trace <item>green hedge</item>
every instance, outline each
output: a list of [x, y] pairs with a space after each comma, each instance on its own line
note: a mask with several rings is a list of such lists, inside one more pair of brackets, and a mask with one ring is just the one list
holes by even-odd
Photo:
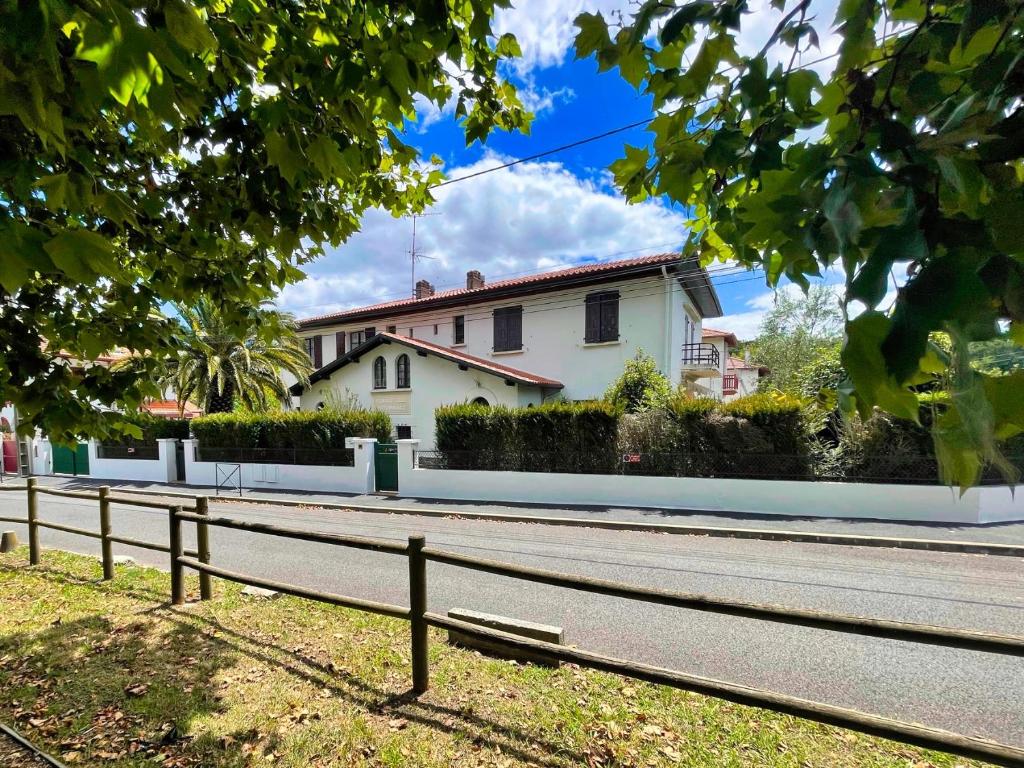
[[261, 449], [343, 449], [345, 437], [376, 438], [383, 443], [389, 440], [391, 432], [390, 416], [380, 411], [326, 411], [282, 412], [263, 414], [236, 413], [214, 414], [193, 419], [191, 423], [193, 433], [203, 447], [212, 448]]
[[443, 465], [453, 468], [521, 471], [567, 472], [578, 471], [612, 471], [616, 461], [616, 440], [620, 411], [608, 403], [595, 401], [582, 403], [555, 403], [523, 408], [493, 407], [469, 404], [443, 406], [435, 411], [436, 445]]
[[170, 419], [157, 417], [147, 413], [123, 414], [123, 421], [139, 427], [142, 431], [142, 438], [136, 438], [126, 435], [122, 439], [105, 440], [103, 444], [112, 445], [130, 445], [155, 444], [158, 439], [188, 439], [190, 432], [190, 420], [176, 418]]

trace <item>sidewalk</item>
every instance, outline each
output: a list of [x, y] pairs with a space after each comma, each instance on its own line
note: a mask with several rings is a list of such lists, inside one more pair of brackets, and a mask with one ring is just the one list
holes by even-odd
[[[246, 489], [242, 496], [222, 494], [220, 498], [227, 502], [264, 500], [270, 502], [342, 505], [350, 504], [364, 511], [401, 511], [406, 514], [420, 510], [432, 516], [444, 513], [453, 515], [498, 514], [529, 518], [567, 518], [593, 521], [599, 525], [606, 522], [718, 527], [816, 533], [982, 542], [1001, 544], [1024, 545], [1024, 522], [976, 525], [859, 520], [790, 516], [762, 516], [748, 514], [619, 507], [571, 507], [423, 499], [397, 495], [322, 493], [282, 490]], [[41, 484], [70, 488], [94, 488], [104, 484], [123, 490], [165, 491], [177, 494], [215, 495], [213, 487], [93, 479], [87, 477], [50, 476], [38, 478]]]

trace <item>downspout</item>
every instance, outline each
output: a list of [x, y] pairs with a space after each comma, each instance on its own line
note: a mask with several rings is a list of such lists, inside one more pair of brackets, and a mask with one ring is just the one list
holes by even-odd
[[[664, 324], [665, 330], [664, 359], [664, 364], [663, 373], [668, 377], [672, 377], [672, 335], [672, 327], [671, 323], [672, 319], [672, 280], [667, 271], [666, 265], [662, 265], [661, 270], [665, 283], [664, 300]], [[678, 382], [672, 382], [673, 386]]]

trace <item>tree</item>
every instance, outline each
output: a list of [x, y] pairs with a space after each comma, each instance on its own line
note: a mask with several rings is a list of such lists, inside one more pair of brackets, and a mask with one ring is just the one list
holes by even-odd
[[659, 370], [653, 358], [639, 350], [634, 358], [626, 362], [623, 372], [619, 378], [611, 384], [605, 394], [605, 399], [615, 406], [623, 409], [625, 413], [640, 413], [665, 407], [672, 394], [671, 386], [667, 377]]
[[769, 374], [759, 381], [759, 389], [766, 390], [774, 389], [791, 394], [800, 394], [798, 375], [801, 370], [825, 351], [836, 346], [840, 338], [842, 319], [835, 293], [827, 286], [815, 285], [810, 287], [806, 295], [796, 296], [782, 290], [776, 294], [774, 307], [763, 318], [757, 339], [748, 345], [751, 356], [758, 364], [769, 368]]
[[[738, 31], [765, 21], [747, 16], [747, 0], [676, 2], [645, 0], [629, 21], [613, 31], [598, 13], [578, 16], [577, 56], [596, 55], [601, 70], [618, 66], [621, 76], [653, 97], [652, 148], [628, 146], [612, 167], [617, 182], [632, 201], [657, 194], [683, 205], [692, 213], [692, 234], [685, 250], [706, 260], [731, 259], [750, 267], [763, 267], [772, 286], [784, 277], [803, 285], [827, 268], [840, 268], [846, 276], [845, 302], [866, 305], [867, 311], [847, 314], [842, 361], [852, 386], [843, 394], [864, 415], [875, 406], [916, 421], [919, 405], [912, 386], [935, 373], [949, 373], [951, 404], [932, 430], [945, 478], [966, 485], [977, 481], [985, 461], [1000, 462], [996, 439], [1024, 431], [1024, 376], [988, 376], [967, 365], [970, 342], [993, 338], [1007, 321], [1014, 345], [1024, 345], [1024, 88], [1024, 11], [1017, 0], [845, 0], [839, 4], [833, 28], [840, 41], [835, 57], [816, 54], [820, 10], [812, 0], [772, 0], [781, 18], [761, 48], [748, 56], [737, 44]], [[907, 277], [890, 311], [880, 310], [890, 274], [899, 268]], [[944, 357], [928, 341], [934, 331], [947, 331], [955, 341], [953, 355]], [[832, 73], [823, 77], [819, 65], [827, 61]]]
[[173, 390], [180, 404], [190, 400], [201, 404], [207, 414], [232, 412], [236, 402], [252, 411], [265, 411], [271, 404], [288, 402], [290, 394], [281, 372], [289, 373], [301, 382], [307, 381], [313, 366], [296, 333], [296, 327], [291, 316], [264, 307], [260, 308], [252, 325], [241, 335], [211, 300], [203, 299], [194, 307], [177, 307], [182, 326], [176, 353], [168, 359], [165, 370], [160, 377], [160, 385]]
[[[468, 141], [484, 140], [492, 128], [518, 129], [528, 120], [510, 84], [496, 76], [499, 59], [519, 54], [513, 36], [492, 37], [491, 14], [504, 0], [429, 2], [250, 0], [240, 2], [205, 0], [104, 0], [43, 0], [0, 4], [0, 325], [0, 399], [16, 404], [23, 431], [40, 428], [59, 441], [87, 433], [102, 438], [120, 425], [110, 406], [131, 410], [158, 392], [155, 381], [162, 359], [174, 352], [175, 323], [156, 311], [168, 303], [194, 307], [208, 298], [240, 332], [252, 324], [256, 307], [279, 287], [303, 277], [300, 266], [319, 255], [325, 242], [337, 246], [357, 230], [361, 214], [372, 205], [400, 214], [424, 208], [441, 173], [399, 137], [419, 98], [440, 105], [454, 99]], [[60, 363], [59, 350], [88, 362], [116, 346], [145, 352], [143, 372], [87, 366], [83, 373]]]

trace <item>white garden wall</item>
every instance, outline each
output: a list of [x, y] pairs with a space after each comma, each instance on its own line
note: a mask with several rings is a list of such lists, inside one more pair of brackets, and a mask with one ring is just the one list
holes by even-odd
[[1013, 495], [1008, 487], [972, 488], [962, 498], [958, 490], [945, 487], [908, 485], [690, 478], [419, 469], [414, 466], [415, 440], [399, 441], [399, 487], [401, 495], [425, 498], [536, 503], [555, 505], [585, 505], [677, 509], [771, 515], [873, 519], [961, 523], [979, 523], [1024, 520], [1024, 494]]
[[[275, 464], [239, 464], [243, 489], [260, 490], [272, 489], [363, 494], [374, 490], [374, 459], [375, 439], [354, 439], [355, 467]], [[197, 439], [184, 440], [186, 482], [191, 485], [218, 486], [217, 463], [196, 461]], [[221, 478], [236, 465], [221, 462]], [[237, 488], [238, 482], [236, 478], [231, 478], [231, 486]]]
[[118, 459], [98, 458], [99, 444], [95, 439], [88, 442], [89, 476], [95, 479], [105, 479], [165, 483], [177, 481], [175, 446], [176, 441], [172, 439], [158, 439], [158, 458], [153, 460], [137, 459]]

